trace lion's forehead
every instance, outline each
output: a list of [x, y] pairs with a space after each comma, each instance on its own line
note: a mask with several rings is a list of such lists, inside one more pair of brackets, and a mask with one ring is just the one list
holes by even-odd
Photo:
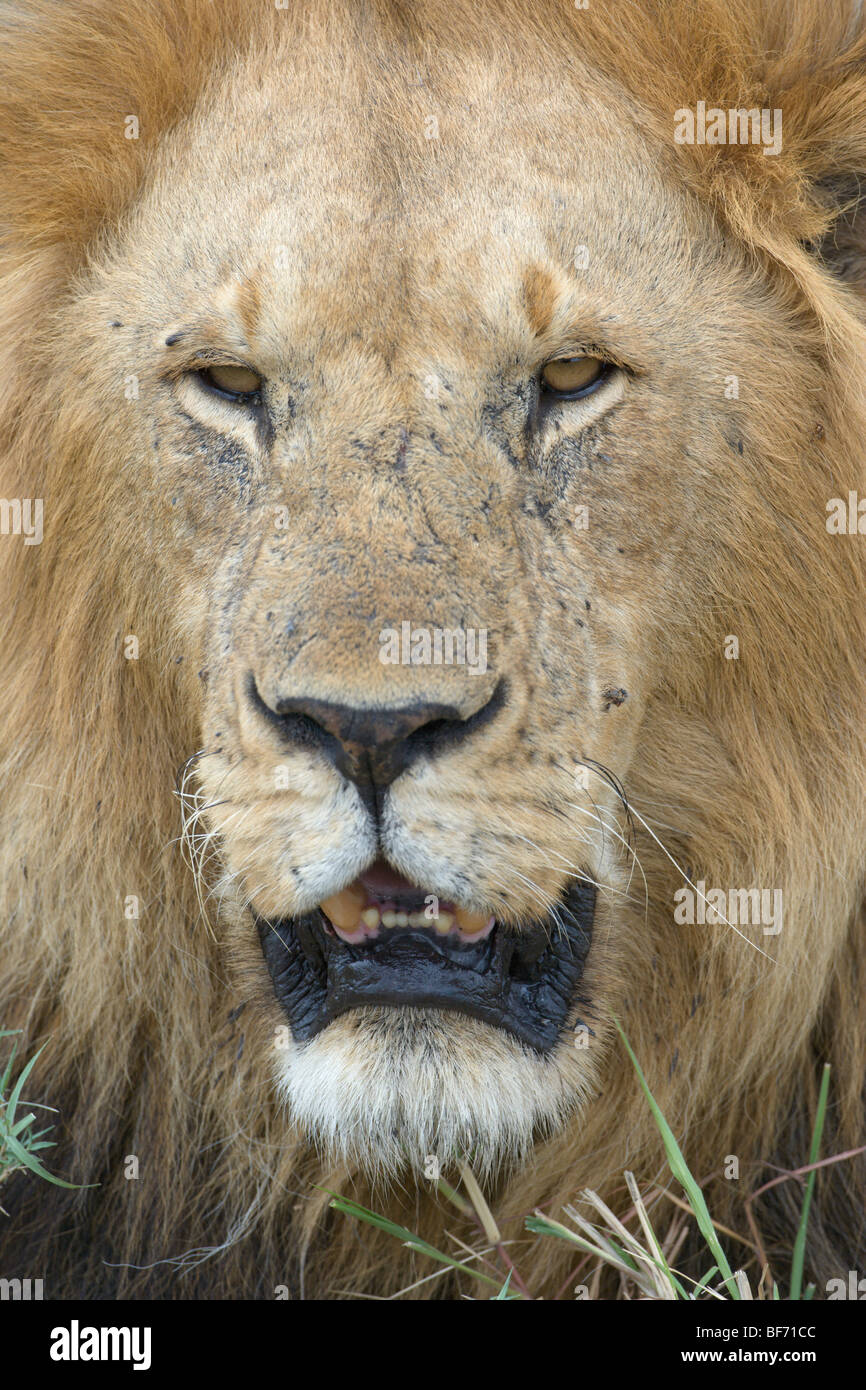
[[[657, 154], [632, 123], [626, 104], [588, 72], [554, 88], [537, 71], [497, 73], [490, 63], [455, 64], [416, 83], [406, 71], [389, 79], [366, 70], [329, 83], [309, 60], [295, 71], [286, 55], [269, 67], [242, 68], [213, 91], [190, 120], [165, 140], [160, 169], [144, 196], [129, 242], [143, 294], [191, 313], [205, 301], [221, 303], [240, 284], [242, 315], [254, 306], [265, 349], [281, 349], [288, 333], [316, 335], [319, 323], [363, 326], [368, 342], [377, 322], [414, 337], [482, 349], [495, 322], [499, 349], [509, 346], [509, 307], [524, 299], [526, 273], [536, 267], [560, 267], [566, 278], [559, 287], [608, 315], [649, 296], [647, 264], [663, 263], [671, 274], [689, 272], [684, 240], [676, 235], [670, 200], [685, 195], [665, 179]], [[663, 314], [667, 297], [659, 287], [651, 312]]]

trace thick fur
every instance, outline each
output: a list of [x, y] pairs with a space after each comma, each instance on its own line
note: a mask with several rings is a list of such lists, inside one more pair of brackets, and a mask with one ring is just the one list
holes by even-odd
[[[433, 1267], [328, 1210], [326, 1190], [349, 1192], [436, 1240], [458, 1225], [423, 1175], [425, 1157], [470, 1147], [529, 1288], [550, 1298], [573, 1283], [567, 1245], [526, 1239], [522, 1218], [538, 1205], [554, 1213], [590, 1185], [618, 1204], [624, 1167], [649, 1184], [664, 1173], [662, 1146], [610, 1019], [618, 1015], [718, 1219], [750, 1240], [743, 1200], [768, 1172], [806, 1162], [821, 1063], [833, 1063], [825, 1155], [863, 1144], [866, 962], [862, 913], [866, 816], [866, 620], [862, 537], [827, 534], [827, 500], [866, 490], [861, 185], [866, 169], [866, 45], [857, 6], [830, 0], [647, 3], [577, 11], [562, 3], [296, 3], [287, 11], [239, 0], [22, 0], [5, 14], [0, 81], [2, 252], [2, 497], [45, 498], [43, 544], [2, 537], [2, 1024], [46, 1046], [29, 1092], [59, 1109], [55, 1168], [87, 1187], [71, 1193], [18, 1177], [3, 1190], [0, 1272], [45, 1278], [47, 1296], [237, 1297], [395, 1292]], [[356, 876], [376, 850], [371, 825], [353, 791], [311, 752], [284, 747], [247, 698], [250, 669], [267, 704], [292, 693], [371, 704], [437, 697], [472, 713], [506, 677], [507, 704], [484, 732], [393, 786], [382, 841], [402, 871], [518, 930], [579, 871], [601, 884], [581, 1017], [592, 1029], [541, 1060], [480, 1023], [426, 1012], [347, 1016], [304, 1050], [288, 1044], [248, 913], [303, 912]], [[819, 1175], [806, 1265], [821, 1287], [866, 1259], [864, 1162], [855, 1157]], [[526, 380], [576, 339], [604, 348], [628, 369], [609, 393], [526, 434]], [[490, 671], [382, 667], [374, 634], [402, 620], [488, 628]], [[710, 886], [783, 890], [783, 929], [677, 926], [672, 907], [683, 873]], [[782, 109], [783, 149], [674, 144], [673, 111], [697, 103]], [[267, 424], [205, 397], [187, 372], [204, 351], [253, 357], [272, 383]], [[791, 1181], [754, 1208], [776, 1274], [792, 1245], [801, 1189]], [[415, 1294], [453, 1297], [460, 1283], [444, 1275]]]

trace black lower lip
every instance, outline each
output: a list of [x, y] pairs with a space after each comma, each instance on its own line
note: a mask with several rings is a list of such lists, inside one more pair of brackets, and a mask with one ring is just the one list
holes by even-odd
[[422, 930], [393, 928], [355, 947], [326, 932], [320, 912], [273, 922], [256, 917], [261, 943], [277, 997], [287, 1015], [296, 1042], [310, 1040], [342, 1014], [359, 1007], [376, 1005], [450, 1010], [474, 1017], [508, 1032], [537, 1052], [545, 1053], [555, 1045], [578, 998], [578, 989], [589, 949], [595, 903], [595, 887], [575, 879], [559, 906], [544, 921], [517, 935], [498, 927], [483, 941], [470, 944]]

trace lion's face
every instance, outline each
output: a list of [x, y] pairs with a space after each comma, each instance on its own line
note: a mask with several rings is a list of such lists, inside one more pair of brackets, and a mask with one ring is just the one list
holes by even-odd
[[342, 73], [338, 97], [298, 70], [290, 122], [276, 80], [242, 71], [203, 114], [168, 140], [159, 174], [83, 295], [104, 324], [92, 343], [93, 374], [135, 373], [140, 387], [121, 420], [131, 510], [140, 517], [165, 605], [167, 647], [201, 670], [200, 745], [184, 783], [189, 840], [224, 933], [277, 1037], [272, 1068], [293, 1116], [316, 1140], [380, 1168], [472, 1147], [482, 1165], [525, 1153], [534, 1135], [593, 1097], [595, 1036], [633, 976], [631, 946], [647, 910], [641, 882], [635, 883], [615, 781], [629, 778], [651, 705], [686, 634], [682, 590], [710, 595], [719, 582], [710, 535], [727, 527], [725, 478], [755, 399], [735, 428], [726, 376], [760, 364], [764, 391], [775, 387], [753, 327], [773, 320], [770, 298], [612, 97], [588, 81], [554, 91], [542, 75], [459, 66], [417, 85], [409, 69], [382, 103], [373, 73]]

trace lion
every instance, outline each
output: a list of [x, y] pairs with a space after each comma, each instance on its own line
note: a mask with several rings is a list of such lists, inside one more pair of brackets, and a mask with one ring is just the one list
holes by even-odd
[[[2, 19], [3, 685], [0, 1023], [42, 1051], [28, 1091], [57, 1112], [52, 1168], [72, 1189], [19, 1173], [3, 1187], [2, 1274], [40, 1275], [51, 1298], [458, 1297], [469, 1281], [330, 1209], [331, 1193], [353, 1198], [433, 1241], [476, 1235], [441, 1198], [436, 1179], [472, 1169], [533, 1297], [574, 1297], [574, 1251], [524, 1231], [533, 1209], [556, 1215], [588, 1187], [622, 1210], [623, 1173], [667, 1187], [662, 1141], [619, 1035], [619, 1022], [727, 1240], [733, 1264], [784, 1279], [801, 1203], [795, 1180], [746, 1203], [761, 1182], [807, 1163], [820, 1077], [832, 1065], [823, 1157], [862, 1147], [866, 968], [862, 910], [866, 717], [864, 263], [861, 175], [866, 173], [866, 29], [853, 2], [797, 0], [781, 20], [764, 0], [651, 0], [624, 8], [468, 0], [311, 0], [257, 7], [240, 0], [20, 0]], [[864, 1265], [866, 1169], [857, 1154], [818, 1173], [809, 1227], [806, 1274], [819, 1285]]]

